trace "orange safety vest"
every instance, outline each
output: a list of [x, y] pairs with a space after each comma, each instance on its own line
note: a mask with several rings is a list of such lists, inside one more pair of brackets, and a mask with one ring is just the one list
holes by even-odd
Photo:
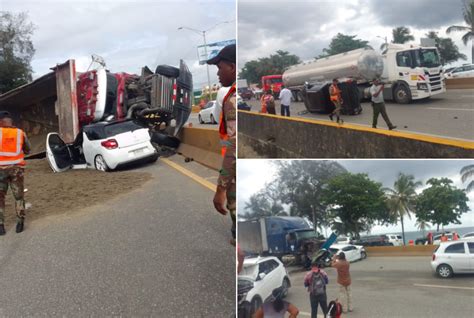
[[339, 101], [340, 99], [341, 90], [335, 85], [333, 84], [331, 84], [330, 89], [330, 100], [333, 101]]
[[219, 129], [219, 133], [221, 141], [222, 146], [221, 147], [221, 153], [222, 157], [224, 157], [226, 153], [227, 148], [225, 144], [229, 137], [227, 133], [227, 128], [225, 123], [224, 112], [224, 108], [227, 101], [229, 97], [231, 97], [236, 91], [236, 86], [235, 82], [231, 87], [228, 92], [225, 96], [222, 103], [222, 109], [220, 118]]
[[23, 166], [25, 165], [23, 149], [24, 137], [24, 132], [20, 129], [11, 127], [0, 127], [0, 166], [13, 165], [19, 165]]

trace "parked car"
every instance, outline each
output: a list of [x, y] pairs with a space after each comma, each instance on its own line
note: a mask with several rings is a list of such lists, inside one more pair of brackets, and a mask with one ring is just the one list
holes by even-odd
[[367, 246], [393, 246], [393, 243], [389, 242], [388, 236], [386, 235], [371, 235], [369, 236], [364, 236], [355, 241], [354, 244], [358, 245]]
[[453, 276], [453, 274], [464, 273], [474, 273], [474, 242], [468, 241], [453, 241], [451, 242], [443, 242], [437, 247], [432, 256], [431, 266], [433, 271], [438, 274], [442, 278], [448, 278]]
[[467, 65], [460, 66], [455, 68], [450, 71], [445, 73], [445, 78], [451, 78], [470, 77], [474, 77], [474, 64], [465, 64]]
[[108, 122], [101, 122], [84, 126], [81, 130], [72, 144], [67, 144], [60, 138], [58, 133], [49, 133], [47, 137], [46, 147], [47, 159], [54, 172], [61, 172], [69, 169], [92, 168], [102, 171], [107, 171], [115, 169], [128, 164], [140, 162], [155, 162], [159, 156], [156, 150], [150, 142], [150, 134], [149, 130], [131, 120], [126, 121]]
[[345, 237], [341, 236], [343, 237], [339, 237], [336, 239], [336, 243], [343, 244], [350, 244], [352, 243], [352, 239], [348, 238], [350, 237]]
[[254, 95], [252, 90], [251, 89], [247, 87], [242, 87], [244, 88], [238, 88], [238, 94], [245, 100], [250, 100], [253, 96]]
[[[428, 244], [428, 240], [427, 236], [426, 236], [415, 239], [415, 244], [418, 245], [426, 245]], [[434, 236], [432, 237], [436, 237], [437, 235], [441, 235], [443, 232], [435, 232], [431, 234]], [[452, 233], [449, 231], [444, 231], [445, 234], [446, 233]]]
[[462, 235], [462, 239], [473, 239], [474, 241], [474, 232], [468, 232], [470, 233], [465, 233], [467, 234]]
[[395, 246], [402, 246], [403, 244], [403, 240], [401, 235], [395, 234], [386, 234], [388, 238], [388, 241], [394, 245]]
[[365, 259], [367, 256], [366, 250], [363, 246], [359, 246], [350, 244], [334, 244], [330, 246], [329, 251], [331, 254], [331, 256], [337, 254], [341, 252], [344, 252], [346, 258], [349, 262], [353, 262], [359, 260]]
[[217, 124], [219, 120], [221, 112], [221, 108], [219, 104], [214, 100], [209, 102], [203, 107], [199, 113], [198, 117], [200, 125], [201, 124], [206, 123]]
[[[434, 236], [433, 237], [433, 245], [439, 245], [441, 242], [441, 238], [442, 234], [438, 234]], [[451, 233], [447, 233], [446, 231], [445, 235], [447, 236], [448, 240], [448, 241], [452, 241], [453, 237], [453, 234]]]
[[240, 95], [237, 95], [237, 108], [240, 110], [244, 110], [249, 111], [251, 110], [251, 106], [246, 103]]
[[251, 315], [267, 300], [269, 299], [274, 289], [282, 286], [285, 290], [284, 295], [286, 295], [291, 284], [287, 270], [281, 261], [276, 257], [253, 257], [244, 259], [243, 269], [238, 277], [239, 285], [243, 285], [242, 282], [253, 283], [253, 288], [247, 291], [244, 300], [249, 302], [251, 306]]

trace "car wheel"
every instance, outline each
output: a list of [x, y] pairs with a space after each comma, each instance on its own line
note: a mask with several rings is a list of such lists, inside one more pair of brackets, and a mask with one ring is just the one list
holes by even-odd
[[282, 284], [283, 292], [283, 298], [287, 296], [288, 294], [289, 289], [290, 285], [290, 283], [287, 277], [285, 277]]
[[367, 256], [366, 252], [361, 252], [361, 258], [362, 260], [367, 258]]
[[251, 315], [252, 318], [253, 316], [256, 312], [262, 305], [262, 302], [260, 298], [258, 297], [254, 297], [251, 302], [251, 307], [250, 309]]
[[94, 160], [94, 162], [96, 170], [106, 172], [110, 170], [110, 169], [105, 161], [105, 160], [102, 155], [97, 155]]
[[452, 277], [453, 273], [453, 272], [452, 268], [448, 265], [447, 264], [443, 264], [438, 266], [437, 271], [438, 275], [442, 278], [448, 278]]
[[215, 120], [213, 115], [211, 113], [210, 118], [210, 120], [212, 124], [216, 124], [217, 122]]
[[399, 104], [408, 104], [411, 100], [411, 94], [408, 87], [407, 86], [403, 84], [399, 84], [395, 89], [394, 96], [395, 101]]
[[200, 114], [199, 113], [198, 119], [200, 124], [203, 124], [204, 123]]

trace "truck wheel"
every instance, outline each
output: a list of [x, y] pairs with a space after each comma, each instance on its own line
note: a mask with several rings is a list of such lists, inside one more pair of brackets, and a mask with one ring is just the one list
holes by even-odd
[[411, 100], [411, 94], [409, 88], [404, 84], [400, 84], [395, 87], [394, 96], [395, 101], [399, 104], [408, 104]]
[[178, 68], [167, 65], [160, 65], [158, 66], [157, 67], [155, 73], [169, 77], [175, 78], [179, 77], [180, 70]]
[[166, 146], [172, 148], [176, 148], [179, 146], [180, 142], [181, 141], [177, 138], [160, 132], [152, 132], [151, 135], [151, 140], [152, 142], [162, 146]]
[[297, 101], [303, 102], [304, 100], [304, 99], [303, 95], [301, 91], [298, 91], [296, 95], [297, 97]]

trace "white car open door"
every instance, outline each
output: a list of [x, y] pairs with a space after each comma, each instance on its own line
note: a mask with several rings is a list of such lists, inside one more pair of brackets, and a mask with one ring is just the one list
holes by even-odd
[[58, 133], [50, 133], [47, 135], [46, 146], [46, 157], [48, 162], [50, 166], [54, 172], [62, 172], [72, 168], [73, 162], [71, 154], [68, 147], [60, 137]]

